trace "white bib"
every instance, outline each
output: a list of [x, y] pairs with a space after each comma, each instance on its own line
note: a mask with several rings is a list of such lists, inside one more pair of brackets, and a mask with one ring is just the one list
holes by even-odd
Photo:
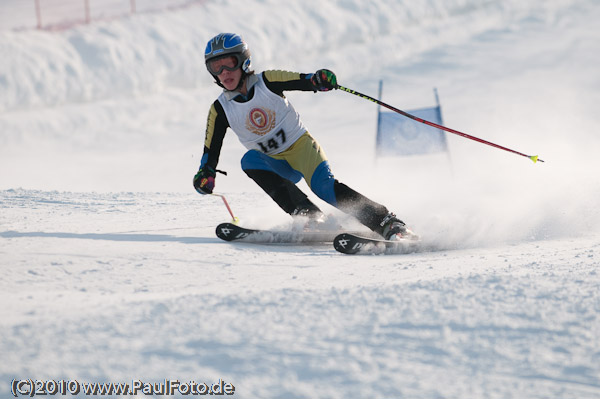
[[262, 73], [258, 76], [258, 80], [254, 87], [254, 94], [252, 99], [242, 103], [227, 99], [224, 93], [220, 95], [218, 99], [224, 110], [230, 126], [242, 144], [248, 149], [254, 149], [267, 154], [277, 154], [288, 148], [307, 131], [300, 119], [298, 114], [288, 100], [270, 91], [265, 85]]

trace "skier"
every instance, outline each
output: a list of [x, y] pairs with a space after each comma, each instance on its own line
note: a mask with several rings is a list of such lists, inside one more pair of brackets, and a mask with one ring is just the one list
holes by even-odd
[[316, 91], [328, 91], [337, 88], [336, 75], [327, 69], [320, 69], [313, 74], [307, 74], [276, 70], [267, 70], [257, 74], [251, 69], [251, 55], [247, 44], [239, 35], [231, 33], [220, 33], [208, 42], [205, 52], [205, 63], [216, 84], [223, 88], [223, 92], [210, 107], [207, 123], [204, 150], [199, 169], [193, 180], [196, 191], [201, 194], [212, 194], [214, 188], [218, 162], [224, 136], [228, 127], [236, 133], [241, 143], [248, 149], [241, 161], [242, 170], [263, 189], [284, 211], [293, 216], [305, 216], [314, 221], [322, 219], [323, 213], [295, 184], [303, 178], [314, 193], [327, 203], [357, 218], [360, 222], [386, 239], [391, 239], [410, 234], [404, 223], [385, 207], [367, 198], [334, 178], [325, 153], [300, 120], [299, 115], [283, 94], [286, 90]]

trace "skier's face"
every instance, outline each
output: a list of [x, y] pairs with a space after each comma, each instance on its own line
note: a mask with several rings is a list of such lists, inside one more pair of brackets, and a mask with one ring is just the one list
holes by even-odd
[[237, 87], [242, 76], [241, 68], [237, 68], [233, 70], [229, 70], [236, 66], [236, 61], [237, 61], [235, 57], [227, 57], [225, 58], [216, 60], [210, 67], [214, 70], [218, 70], [221, 69], [221, 72], [217, 76], [222, 85], [228, 90], [233, 90]]
[[234, 71], [230, 71], [224, 70], [218, 77], [220, 81], [227, 90], [232, 90], [236, 89], [239, 83], [242, 76], [242, 72], [240, 68]]

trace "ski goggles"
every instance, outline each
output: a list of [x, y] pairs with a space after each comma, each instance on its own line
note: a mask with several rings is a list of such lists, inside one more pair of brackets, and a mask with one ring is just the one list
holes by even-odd
[[212, 75], [217, 76], [221, 74], [223, 70], [234, 71], [241, 67], [242, 63], [241, 57], [235, 55], [230, 54], [207, 61], [206, 65], [208, 70]]

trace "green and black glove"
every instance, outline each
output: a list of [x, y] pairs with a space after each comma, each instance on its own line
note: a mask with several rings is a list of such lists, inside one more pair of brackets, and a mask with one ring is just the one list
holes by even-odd
[[337, 84], [337, 79], [335, 73], [329, 70], [325, 69], [321, 69], [312, 74], [311, 81], [314, 87], [319, 91], [328, 91], [333, 89], [337, 89], [338, 85]]
[[203, 194], [212, 194], [213, 190], [215, 186], [215, 180], [216, 172], [211, 166], [205, 166], [200, 169], [194, 177], [193, 182], [194, 187], [198, 193]]

